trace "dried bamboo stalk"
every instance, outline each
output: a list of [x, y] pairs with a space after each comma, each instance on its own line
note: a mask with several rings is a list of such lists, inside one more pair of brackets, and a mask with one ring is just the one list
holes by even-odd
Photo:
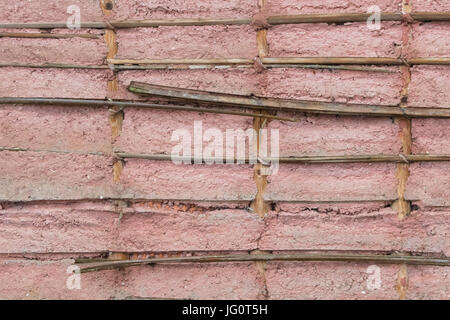
[[296, 111], [323, 114], [361, 115], [380, 116], [424, 117], [446, 118], [450, 118], [450, 108], [429, 108], [411, 107], [405, 108], [397, 106], [368, 105], [341, 103], [319, 102], [314, 101], [294, 100], [238, 95], [218, 93], [156, 85], [132, 81], [129, 87], [129, 91], [139, 94], [156, 97], [162, 97], [171, 101], [181, 101], [185, 103], [202, 103], [225, 106], [249, 108], [259, 109]]
[[[110, 20], [108, 24], [104, 22], [81, 22], [80, 27], [85, 28], [107, 29], [108, 28], [129, 28], [148, 27], [171, 26], [196, 26], [219, 25], [249, 25], [253, 22], [251, 17], [243, 17], [241, 18], [192, 18], [148, 20]], [[282, 24], [305, 23], [334, 23], [357, 22], [364, 22], [372, 15], [368, 13], [333, 13], [331, 14], [315, 14], [295, 15], [271, 16], [267, 18], [267, 22], [273, 25]], [[0, 24], [0, 28], [7, 29], [24, 29], [28, 28], [35, 29], [44, 29], [67, 28], [66, 22], [41, 22], [39, 23], [6, 23]], [[446, 21], [450, 20], [450, 12], [417, 12], [410, 15], [415, 21]], [[404, 15], [400, 13], [381, 13], [380, 20], [387, 21], [404, 21]]]
[[158, 258], [138, 260], [128, 260], [100, 263], [93, 266], [81, 267], [79, 272], [83, 273], [122, 268], [144, 265], [175, 263], [201, 263], [234, 262], [274, 261], [330, 261], [366, 263], [395, 264], [427, 265], [442, 266], [450, 266], [450, 259], [446, 257], [438, 258], [434, 258], [418, 256], [374, 255], [315, 253], [299, 253], [297, 254], [253, 254], [231, 255], [203, 256], [180, 257], [168, 258]]
[[140, 102], [113, 100], [78, 99], [56, 98], [42, 98], [0, 98], [0, 104], [43, 104], [50, 105], [73, 106], [85, 105], [98, 107], [107, 106], [132, 107], [171, 110], [197, 112], [220, 114], [225, 114], [249, 117], [259, 117], [277, 120], [296, 122], [293, 118], [282, 117], [257, 113], [251, 113], [227, 110], [223, 109], [205, 108], [185, 106], [169, 105], [155, 104]]
[[209, 59], [192, 59], [186, 58], [188, 59], [142, 59], [138, 60], [130, 59], [107, 59], [107, 63], [115, 65], [150, 65], [154, 64], [161, 65], [179, 64], [196, 65], [234, 65], [238, 64], [240, 65], [253, 64], [253, 60], [245, 58], [231, 58]]
[[383, 57], [266, 57], [262, 59], [263, 64], [280, 64], [278, 65], [287, 64], [311, 64], [348, 65], [420, 65], [450, 65], [450, 57], [434, 58], [419, 58], [403, 59]]
[[41, 65], [31, 64], [9, 63], [0, 63], [0, 67], [5, 67], [26, 68], [40, 68], [45, 69], [49, 68], [60, 69], [109, 69], [109, 66], [105, 65], [84, 65], [62, 64], [55, 64], [49, 63]]
[[0, 38], [2, 37], [17, 38], [41, 38], [60, 39], [77, 38], [94, 39], [98, 39], [102, 37], [100, 35], [90, 34], [62, 34], [40, 33], [25, 33], [13, 32], [9, 32], [7, 33], [0, 33]]
[[377, 67], [369, 67], [349, 65], [332, 65], [310, 64], [262, 64], [267, 68], [295, 68], [316, 69], [339, 70], [361, 71], [368, 72], [391, 73], [395, 73], [396, 71], [388, 69], [384, 69]]
[[[270, 157], [262, 157], [260, 161], [268, 163], [276, 161], [282, 163], [362, 163], [385, 162], [403, 163], [408, 162], [423, 162], [446, 161], [450, 161], [450, 154], [434, 155], [426, 154], [404, 155], [383, 155], [342, 155], [320, 156], [299, 156], [272, 158]], [[139, 154], [118, 152], [115, 156], [125, 159], [141, 159], [166, 161], [171, 160], [182, 161], [186, 163], [197, 163], [201, 162], [208, 163], [227, 163], [227, 158], [203, 158], [199, 159], [191, 156], [192, 157], [175, 156], [163, 154]], [[259, 159], [246, 159], [233, 159], [232, 163], [243, 163], [247, 164], [252, 163], [257, 163]], [[228, 164], [232, 161], [228, 160]]]
[[[314, 23], [334, 23], [357, 22], [365, 22], [373, 14], [369, 13], [332, 13], [330, 14], [313, 14], [293, 15], [289, 15], [271, 16], [267, 18], [267, 22], [272, 25], [287, 24]], [[402, 21], [402, 13], [382, 13], [380, 17], [382, 21]]]

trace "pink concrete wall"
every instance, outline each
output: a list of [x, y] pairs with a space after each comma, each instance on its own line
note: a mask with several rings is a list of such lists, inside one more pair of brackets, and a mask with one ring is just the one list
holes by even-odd
[[[182, 128], [193, 134], [194, 121], [202, 121], [204, 129], [252, 129], [253, 118], [237, 116], [126, 107], [119, 136], [113, 138], [108, 108], [0, 104], [0, 147], [31, 149], [27, 151], [0, 151], [0, 299], [122, 299], [130, 297], [200, 299], [398, 299], [397, 282], [400, 265], [380, 265], [382, 288], [371, 291], [367, 286], [369, 263], [293, 262], [244, 263], [163, 265], [137, 267], [82, 274], [82, 290], [67, 290], [68, 267], [78, 258], [102, 257], [109, 252], [123, 252], [133, 258], [240, 253], [261, 250], [275, 253], [336, 251], [347, 252], [412, 252], [416, 254], [450, 255], [449, 231], [450, 181], [448, 162], [410, 163], [405, 198], [413, 204], [411, 216], [401, 221], [391, 205], [398, 197], [397, 165], [392, 163], [326, 164], [281, 164], [277, 174], [269, 177], [262, 195], [270, 210], [263, 218], [249, 207], [258, 192], [253, 165], [176, 165], [168, 161], [127, 159], [117, 182], [113, 151], [152, 154], [170, 154], [175, 143], [171, 141], [172, 131]], [[43, 97], [144, 100], [126, 89], [132, 81], [235, 94], [322, 101], [390, 105], [399, 105], [407, 81], [398, 66], [381, 66], [389, 72], [287, 68], [264, 69], [250, 65], [238, 67], [168, 69], [113, 72], [107, 69], [73, 69], [0, 67], [0, 97]], [[379, 57], [449, 57], [448, 22], [411, 23], [411, 36], [405, 37], [406, 23], [384, 21], [380, 31], [369, 31], [363, 23], [278, 25], [267, 29], [268, 57], [310, 56]], [[279, 112], [279, 116], [293, 117], [297, 122], [270, 120], [267, 128], [280, 130], [280, 156], [394, 154], [402, 153], [402, 132], [397, 120], [387, 117], [342, 116]], [[137, 1], [117, 0], [109, 15], [103, 13], [98, 0], [68, 1], [0, 2], [0, 23], [66, 21], [68, 4], [80, 5], [82, 22], [110, 19], [251, 18], [259, 12], [259, 0]], [[114, 58], [135, 59], [196, 58], [254, 58], [259, 54], [254, 26], [233, 25], [116, 29], [118, 51]], [[50, 33], [96, 34], [99, 38], [44, 39], [0, 38], [0, 63], [106, 65], [108, 50], [103, 30], [54, 30]], [[412, 66], [406, 106], [450, 108], [450, 79], [448, 66]], [[407, 299], [449, 299], [449, 267], [408, 266]], [[264, 12], [268, 15], [365, 12], [373, 1], [321, 1], [267, 0]], [[448, 119], [412, 119], [412, 153], [450, 154]], [[447, 1], [412, 0], [413, 11], [450, 11]], [[383, 12], [401, 12], [401, 0], [376, 2]], [[117, 80], [118, 90], [108, 89], [108, 81]], [[38, 30], [4, 30], [0, 32], [42, 32]]]

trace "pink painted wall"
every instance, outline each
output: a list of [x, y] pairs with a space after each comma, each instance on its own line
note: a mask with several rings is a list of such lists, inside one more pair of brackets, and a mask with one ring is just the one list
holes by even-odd
[[[256, 250], [278, 253], [305, 251], [393, 251], [450, 255], [450, 166], [445, 162], [411, 164], [404, 197], [414, 205], [411, 216], [401, 221], [390, 205], [398, 198], [396, 165], [387, 163], [357, 164], [281, 164], [278, 174], [270, 177], [263, 195], [271, 210], [262, 218], [248, 207], [257, 194], [253, 165], [175, 165], [168, 161], [126, 160], [119, 182], [113, 180], [114, 152], [170, 154], [174, 143], [170, 141], [173, 130], [182, 128], [193, 134], [194, 121], [203, 121], [203, 128], [252, 129], [253, 118], [192, 112], [126, 108], [120, 136], [112, 138], [108, 108], [0, 104], [0, 147], [33, 149], [29, 151], [0, 151], [0, 299], [120, 299], [130, 297], [200, 299], [398, 299], [397, 282], [399, 265], [380, 265], [382, 284], [380, 290], [367, 289], [368, 264], [325, 262], [266, 262], [263, 273], [254, 263], [159, 265], [83, 274], [80, 291], [66, 288], [67, 269], [77, 258], [102, 257], [108, 252], [123, 252], [134, 258], [165, 256], [247, 253]], [[113, 71], [106, 69], [59, 69], [0, 66], [0, 97], [42, 97], [143, 100], [126, 89], [131, 80], [170, 86], [227, 93], [319, 101], [395, 105], [402, 101], [401, 91], [405, 83], [399, 66], [381, 67], [389, 72], [287, 68], [259, 69], [253, 66], [229, 68]], [[412, 23], [408, 45], [403, 47], [405, 23], [383, 22], [381, 30], [369, 31], [364, 23], [279, 25], [268, 28], [269, 57], [313, 56], [372, 57], [450, 57], [449, 22]], [[280, 156], [329, 155], [398, 154], [402, 152], [400, 124], [390, 117], [342, 116], [279, 112], [278, 116], [293, 117], [297, 122], [269, 121], [268, 128], [280, 130]], [[0, 1], [0, 23], [66, 21], [68, 5], [75, 4], [81, 7], [82, 21], [103, 21], [107, 19], [250, 18], [259, 13], [258, 0], [151, 1], [117, 0], [110, 15], [103, 14], [98, 1], [39, 1], [26, 2]], [[196, 58], [255, 58], [258, 53], [256, 30], [250, 25], [223, 26], [135, 28], [117, 30], [118, 53], [114, 58], [133, 59]], [[106, 65], [107, 48], [103, 30], [53, 30], [51, 34], [89, 33], [99, 38], [44, 39], [0, 38], [0, 63]], [[450, 108], [450, 75], [448, 66], [412, 66], [407, 106]], [[407, 299], [449, 299], [450, 290], [449, 267], [408, 266]], [[266, 0], [266, 15], [365, 12], [372, 1], [329, 0], [323, 1]], [[450, 122], [446, 119], [412, 119], [412, 153], [450, 154]], [[413, 11], [450, 11], [447, 1], [411, 0]], [[383, 12], [401, 12], [401, 1], [377, 1]], [[107, 82], [117, 77], [118, 91], [108, 91]], [[0, 32], [41, 32], [37, 30], [1, 29]]]

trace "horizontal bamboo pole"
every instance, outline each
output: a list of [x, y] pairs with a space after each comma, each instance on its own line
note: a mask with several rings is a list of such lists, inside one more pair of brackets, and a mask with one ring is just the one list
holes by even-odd
[[[84, 65], [62, 64], [56, 64], [52, 63], [40, 64], [0, 63], [0, 67], [36, 68], [71, 69], [110, 69], [115, 71], [136, 70], [177, 70], [184, 69], [182, 70], [214, 69], [218, 68], [223, 69], [228, 67], [231, 68], [251, 68], [254, 66], [250, 64], [225, 65], [211, 64], [181, 64], [183, 63], [175, 64], [155, 64], [133, 65], [112, 64], [106, 65]], [[287, 64], [265, 64], [264, 67], [269, 68], [297, 68], [316, 69], [339, 70], [344, 70], [370, 72], [389, 73], [394, 73], [397, 71], [386, 69], [360, 66], [344, 65], [331, 65]]]
[[149, 65], [153, 64], [164, 65], [176, 64], [199, 65], [233, 65], [240, 64], [238, 65], [252, 64], [254, 63], [253, 59], [241, 58], [231, 58], [209, 59], [192, 59], [188, 58], [186, 59], [142, 59], [138, 60], [128, 59], [109, 59], [106, 61], [110, 64], [117, 65], [117, 64], [122, 65]]
[[[289, 15], [271, 16], [267, 18], [267, 22], [272, 25], [287, 24], [315, 23], [334, 23], [357, 22], [365, 22], [374, 13], [333, 13], [329, 14], [311, 14], [293, 15]], [[402, 13], [381, 13], [380, 17], [382, 21], [402, 21]]]
[[[374, 13], [332, 13], [330, 14], [314, 14], [292, 15], [271, 16], [267, 18], [267, 22], [272, 25], [287, 24], [316, 23], [335, 23], [358, 22], [366, 22]], [[416, 13], [411, 13], [409, 17], [417, 21], [450, 21], [450, 12], [418, 12]], [[404, 15], [400, 13], [380, 13], [380, 21], [404, 21]]]
[[[272, 66], [283, 67], [283, 65], [288, 65], [292, 67], [296, 65], [385, 65], [450, 65], [450, 57], [422, 58], [401, 59], [397, 58], [381, 57], [265, 57], [260, 59], [263, 65], [268, 67]], [[114, 65], [138, 65], [142, 66], [149, 65], [188, 65], [251, 65], [255, 62], [251, 59], [242, 58], [206, 59], [193, 59], [189, 58], [183, 59], [107, 59], [108, 63]]]
[[269, 64], [265, 63], [262, 65], [266, 68], [296, 68], [315, 69], [338, 70], [361, 71], [368, 72], [391, 73], [396, 73], [397, 71], [389, 69], [385, 69], [378, 67], [373, 67], [369, 66], [369, 67], [353, 65], [341, 65], [307, 64]]
[[80, 99], [56, 98], [44, 98], [39, 97], [35, 98], [0, 98], [0, 104], [41, 104], [50, 105], [73, 106], [77, 106], [81, 105], [101, 107], [115, 106], [124, 107], [134, 107], [154, 109], [172, 110], [183, 111], [198, 112], [220, 114], [225, 114], [249, 117], [259, 117], [277, 120], [295, 122], [296, 120], [290, 118], [258, 113], [251, 113], [227, 110], [223, 109], [205, 108], [185, 106], [169, 105], [155, 104], [140, 102], [129, 101], [111, 100]]
[[272, 261], [307, 261], [320, 262], [318, 261], [368, 263], [393, 264], [427, 265], [442, 266], [450, 266], [450, 259], [446, 257], [436, 258], [417, 256], [375, 255], [345, 254], [323, 253], [300, 253], [296, 254], [252, 254], [230, 255], [202, 256], [179, 257], [169, 258], [159, 258], [136, 260], [108, 261], [91, 266], [81, 267], [79, 272], [83, 273], [145, 265], [176, 263], [198, 263], [237, 262]]
[[[362, 163], [385, 162], [423, 162], [450, 161], [450, 154], [445, 154], [433, 155], [429, 154], [387, 155], [341, 155], [319, 156], [292, 156], [275, 158], [271, 157], [237, 158], [232, 159], [212, 157], [206, 157], [198, 158], [190, 156], [174, 156], [166, 154], [142, 154], [119, 152], [114, 152], [112, 155], [118, 158], [125, 159], [141, 159], [159, 161], [178, 161], [186, 163], [233, 163], [246, 164], [259, 162], [264, 163], [278, 162], [281, 163]], [[20, 147], [6, 147], [0, 146], [0, 151], [25, 152], [43, 152], [50, 153], [73, 154], [93, 155], [102, 156], [111, 156], [111, 154], [101, 152], [81, 152], [65, 150], [43, 149], [36, 149]]]
[[251, 96], [227, 94], [171, 87], [142, 83], [133, 81], [129, 86], [129, 91], [139, 94], [156, 97], [162, 97], [171, 101], [181, 101], [184, 103], [203, 103], [216, 105], [260, 109], [297, 111], [322, 114], [360, 115], [381, 116], [423, 117], [446, 118], [450, 118], [450, 108], [431, 108], [409, 107], [405, 108], [396, 106], [368, 105], [323, 102], [281, 99]]
[[[113, 28], [129, 28], [148, 27], [171, 26], [196, 26], [219, 25], [250, 25], [252, 22], [252, 17], [243, 17], [239, 18], [191, 18], [169, 19], [143, 20], [111, 20], [107, 23], [103, 22], [81, 22], [80, 28], [94, 28], [98, 29]], [[281, 24], [314, 23], [334, 23], [357, 22], [364, 22], [372, 15], [368, 13], [333, 13], [329, 14], [311, 14], [297, 15], [269, 16], [267, 19], [268, 24], [275, 25]], [[0, 24], [0, 28], [7, 29], [44, 29], [67, 28], [67, 22], [39, 22], [37, 23], [4, 23]], [[450, 20], [450, 12], [416, 12], [407, 16], [417, 21], [446, 21]], [[402, 21], [406, 18], [400, 13], [381, 13], [380, 20], [387, 21]]]
[[25, 33], [13, 32], [9, 32], [7, 33], [0, 33], [0, 38], [2, 37], [15, 38], [39, 38], [60, 39], [79, 38], [92, 39], [97, 39], [101, 38], [101, 35], [89, 34], [62, 34], [40, 33]]
[[[417, 154], [413, 155], [343, 155], [321, 156], [297, 156], [273, 158], [269, 157], [262, 157], [259, 161], [268, 163], [276, 161], [282, 163], [361, 163], [384, 162], [393, 162], [397, 163], [402, 162], [423, 162], [446, 161], [450, 161], [450, 154], [435, 155], [425, 154]], [[166, 161], [170, 160], [175, 161], [179, 161], [195, 163], [203, 162], [212, 163], [227, 163], [227, 158], [200, 158], [168, 155], [164, 154], [139, 154], [118, 152], [115, 156], [125, 159], [141, 159]], [[232, 161], [228, 160], [228, 163], [246, 163], [246, 164], [259, 162], [256, 157], [252, 159], [247, 158], [243, 159], [232, 159]]]
[[105, 65], [84, 65], [62, 64], [58, 64], [48, 63], [39, 65], [37, 64], [30, 64], [10, 63], [0, 63], [0, 67], [5, 67], [26, 68], [35, 68], [50, 69], [48, 68], [55, 69], [109, 69], [109, 66]]
[[450, 65], [450, 57], [434, 58], [419, 58], [403, 59], [383, 57], [266, 57], [261, 59], [263, 64], [318, 64], [341, 65], [413, 65]]

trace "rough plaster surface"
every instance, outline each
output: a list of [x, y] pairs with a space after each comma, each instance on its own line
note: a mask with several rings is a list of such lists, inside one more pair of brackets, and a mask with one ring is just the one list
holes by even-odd
[[107, 152], [111, 150], [111, 130], [109, 129], [108, 110], [104, 108], [57, 106], [27, 105], [2, 105], [0, 108], [0, 146], [5, 147], [16, 147], [45, 150], [71, 151], [88, 152]]
[[[139, 153], [170, 153], [172, 146], [170, 139], [173, 129], [185, 129], [192, 133], [194, 121], [203, 121], [204, 130], [213, 126], [221, 130], [253, 127], [252, 119], [234, 116], [126, 108], [122, 134], [112, 142], [107, 109], [83, 107], [0, 105], [0, 146], [40, 149], [40, 152], [0, 152], [0, 295], [0, 299], [121, 299], [130, 297], [202, 299], [398, 299], [396, 284], [399, 265], [381, 265], [382, 288], [371, 291], [367, 286], [369, 264], [339, 263], [267, 262], [263, 276], [254, 263], [148, 266], [86, 274], [82, 278], [82, 290], [66, 289], [67, 269], [78, 257], [97, 257], [106, 251], [124, 251], [136, 255], [246, 252], [257, 249], [280, 253], [298, 250], [354, 250], [427, 252], [449, 255], [449, 166], [443, 162], [411, 164], [405, 197], [413, 202], [413, 213], [401, 222], [390, 206], [397, 196], [396, 164], [281, 165], [279, 172], [269, 178], [264, 197], [271, 204], [269, 213], [262, 219], [249, 208], [257, 190], [251, 165], [177, 165], [162, 161], [127, 160], [119, 182], [114, 183], [112, 150]], [[311, 100], [394, 105], [400, 102], [403, 79], [397, 67], [386, 68], [394, 73], [289, 69], [219, 68], [209, 70], [156, 70], [119, 72], [119, 92], [107, 92], [106, 82], [114, 77], [110, 70], [0, 68], [0, 97], [50, 97], [143, 99], [125, 90], [131, 80], [172, 86], [228, 93]], [[389, 118], [348, 117], [283, 113], [279, 115], [297, 118], [297, 124], [270, 120], [269, 128], [280, 129], [280, 155], [397, 154], [401, 151], [399, 125]], [[119, 58], [252, 58], [257, 54], [255, 30], [247, 26], [209, 26], [205, 27], [172, 27], [118, 30]], [[369, 31], [363, 23], [276, 26], [267, 31], [271, 56], [347, 56], [398, 57], [403, 36], [400, 23], [384, 22], [380, 31]], [[76, 38], [55, 40], [0, 38], [0, 63], [38, 63], [101, 64], [106, 57], [106, 44], [101, 37], [97, 40]], [[254, 16], [258, 11], [257, 1], [116, 0], [110, 19], [233, 18]], [[103, 21], [104, 17], [97, 0], [75, 1], [42, 1], [0, 3], [0, 23], [64, 21], [68, 18], [67, 7], [73, 4], [80, 5], [82, 21]], [[407, 105], [425, 107], [450, 107], [448, 67], [443, 66], [413, 66]], [[407, 299], [449, 299], [449, 267], [408, 266]], [[402, 51], [410, 57], [448, 57], [448, 22], [413, 24], [408, 48]], [[372, 1], [320, 1], [269, 0], [265, 11], [267, 15], [355, 12], [366, 12]], [[413, 153], [450, 153], [448, 142], [448, 120], [413, 119]], [[413, 11], [450, 11], [447, 1], [413, 0]], [[400, 0], [375, 3], [385, 12], [401, 12]], [[91, 33], [101, 35], [103, 30], [55, 30], [51, 33]], [[106, 157], [82, 154], [95, 151], [105, 152]], [[4, 32], [43, 32], [36, 30], [0, 30]], [[95, 200], [121, 197], [128, 201]], [[43, 150], [68, 151], [73, 153], [47, 152]]]
[[446, 38], [450, 32], [450, 22], [437, 22], [435, 23], [414, 24], [412, 28], [412, 34], [410, 39], [410, 43], [408, 51], [408, 57], [448, 57], [450, 53], [450, 45], [449, 41], [441, 41]]
[[[450, 242], [448, 238], [450, 227], [448, 221], [448, 212], [434, 212], [426, 211], [414, 212], [411, 218], [406, 221], [399, 221], [396, 212], [389, 208], [365, 209], [364, 212], [351, 213], [347, 212], [337, 212], [335, 208], [325, 208], [320, 204], [310, 204], [308, 208], [301, 208], [301, 205], [291, 205], [288, 211], [272, 212], [266, 219], [266, 227], [260, 239], [259, 245], [261, 250], [307, 250], [312, 247], [321, 250], [365, 250], [384, 251], [395, 250], [402, 251], [443, 253], [447, 255], [450, 253]], [[335, 205], [341, 210], [340, 205]]]
[[[174, 130], [186, 131], [190, 134], [191, 150], [191, 154], [194, 155], [194, 139], [199, 138], [199, 141], [203, 141], [203, 152], [207, 151], [206, 147], [214, 142], [202, 138], [207, 131], [217, 129], [222, 133], [223, 137], [222, 150], [224, 156], [229, 152], [234, 152], [234, 147], [227, 147], [226, 134], [227, 130], [245, 130], [253, 128], [253, 118], [230, 115], [215, 114], [175, 111], [170, 112], [163, 110], [151, 110], [135, 108], [126, 108], [126, 116], [123, 123], [122, 132], [114, 146], [114, 150], [139, 153], [158, 153], [171, 154], [174, 147], [182, 142], [181, 140], [172, 140]], [[201, 122], [202, 130], [202, 135], [194, 134], [194, 125], [195, 121]], [[238, 146], [235, 142], [234, 146]]]
[[450, 206], [450, 164], [447, 162], [431, 162], [427, 163], [415, 163], [410, 165], [410, 177], [409, 177], [406, 189], [406, 198], [409, 199], [420, 200], [427, 205], [434, 206]]
[[258, 76], [253, 69], [241, 69], [233, 68], [231, 69], [199, 70], [162, 70], [140, 71], [129, 71], [121, 72], [119, 76], [119, 82], [120, 86], [117, 96], [124, 99], [137, 99], [136, 95], [131, 93], [126, 90], [131, 81], [137, 81], [176, 87], [227, 93], [234, 94], [240, 94], [247, 95], [254, 94], [258, 95], [260, 91], [258, 87]]
[[[351, 0], [341, 0], [337, 1], [329, 0], [318, 1], [312, 0], [301, 1], [291, 0], [269, 0], [267, 3], [267, 10], [270, 14], [279, 15], [295, 14], [330, 13], [339, 13], [343, 12], [354, 13], [366, 12], [370, 6], [374, 5], [374, 1], [366, 0], [357, 1]], [[379, 6], [382, 12], [399, 12], [401, 9], [401, 0], [389, 1], [391, 0], [383, 0], [375, 2], [378, 7]]]
[[400, 101], [400, 93], [402, 85], [401, 76], [399, 72], [384, 74], [386, 73], [366, 73], [354, 71], [342, 70], [334, 70], [286, 69], [279, 68], [266, 71], [266, 76], [267, 85], [262, 88], [263, 95], [273, 97], [305, 100], [328, 101], [390, 105], [398, 104]]
[[0, 38], [0, 58], [2, 63], [35, 64], [55, 63], [60, 64], [89, 65], [101, 65], [103, 62], [107, 53], [105, 42], [102, 37], [98, 39], [70, 38], [68, 39], [32, 39], [10, 38]]
[[37, 1], [33, 0], [29, 0], [25, 1], [17, 1], [19, 2], [3, 1], [0, 5], [0, 22], [5, 23], [39, 22], [65, 22], [74, 13], [67, 13], [69, 6], [75, 5], [80, 8], [81, 17], [81, 21], [101, 21], [103, 18], [101, 9], [98, 0], [60, 0], [56, 1], [52, 0], [41, 0]]
[[400, 53], [402, 33], [401, 24], [398, 22], [384, 22], [380, 30], [368, 30], [366, 23], [350, 23], [342, 25], [326, 24], [277, 25], [269, 29], [267, 38], [270, 48], [270, 56], [278, 57], [307, 56], [354, 57], [354, 56], [373, 57], [397, 57]]
[[243, 25], [245, 26], [175, 26], [151, 28], [122, 29], [117, 32], [118, 38], [119, 50], [116, 58], [139, 59], [146, 59], [183, 58], [199, 59], [216, 58], [252, 58], [257, 55], [256, 34], [252, 27]]
[[395, 154], [400, 152], [401, 146], [398, 125], [389, 118], [377, 118], [346, 116], [324, 115], [317, 115], [294, 113], [290, 113], [286, 112], [277, 114], [295, 118], [299, 122], [287, 122], [275, 120], [269, 123], [269, 130], [275, 129], [279, 130], [279, 151], [281, 156], [306, 155], [322, 155], [377, 154]]
[[0, 68], [0, 77], [9, 80], [0, 82], [0, 96], [5, 97], [45, 97], [103, 99], [106, 97], [106, 92], [107, 88], [106, 83], [110, 76], [110, 71], [102, 70], [57, 69], [43, 69], [15, 68], [10, 67], [6, 68]]
[[409, 91], [408, 102], [411, 106], [430, 107], [435, 107], [450, 108], [450, 90], [448, 89], [450, 85], [450, 67], [446, 66], [412, 66], [411, 82], [409, 86]]
[[412, 122], [413, 148], [413, 152], [415, 153], [444, 154], [450, 154], [450, 121], [447, 119], [414, 119]]
[[268, 177], [269, 184], [265, 194], [265, 199], [273, 201], [341, 201], [363, 200], [367, 201], [380, 200], [389, 200], [396, 199], [396, 190], [395, 165], [391, 164], [341, 164], [337, 165], [329, 164], [289, 164], [281, 163], [277, 174]]
[[251, 165], [237, 165], [233, 164], [223, 165], [218, 164], [208, 165], [177, 165], [171, 162], [129, 159], [125, 166], [120, 183], [120, 194], [126, 198], [161, 199], [182, 199], [209, 200], [252, 200], [256, 194], [256, 190], [253, 178], [253, 171]]
[[[189, 207], [195, 210], [183, 210], [183, 205], [175, 206], [157, 206], [150, 203], [139, 208], [118, 208], [111, 204], [94, 203], [69, 203], [17, 206], [12, 206], [0, 211], [0, 222], [3, 232], [0, 238], [0, 244], [4, 252], [13, 253], [47, 253], [72, 252], [94, 253], [111, 251], [128, 252], [204, 251], [253, 250], [257, 248], [257, 241], [264, 228], [264, 222], [257, 216], [243, 209], [216, 209], [211, 210], [190, 204]], [[235, 231], [230, 234], [230, 228]]]
[[252, 17], [258, 10], [257, 1], [251, 0], [230, 0], [226, 1], [220, 0], [197, 0], [195, 1], [183, 0], [115, 0], [116, 5], [113, 10], [114, 18], [121, 19], [163, 19], [186, 18], [212, 18], [221, 17], [225, 18], [246, 17]]
[[450, 4], [448, 1], [444, 0], [432, 0], [434, 1], [426, 0], [414, 0], [413, 3], [413, 11], [423, 12], [430, 11], [441, 11], [450, 11]]
[[96, 198], [113, 196], [112, 185], [112, 158], [100, 156], [78, 154], [74, 153], [70, 154], [39, 152], [19, 152], [1, 151], [0, 156], [0, 200], [5, 201], [23, 201], [49, 199], [54, 200]]

